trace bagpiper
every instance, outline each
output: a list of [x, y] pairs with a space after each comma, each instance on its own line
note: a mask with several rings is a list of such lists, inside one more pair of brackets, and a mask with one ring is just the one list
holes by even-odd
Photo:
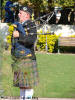
[[[32, 9], [30, 7], [26, 6], [21, 6], [19, 12], [18, 16], [19, 18], [19, 23], [15, 23], [17, 24], [14, 23], [14, 27], [15, 27], [13, 33], [11, 41], [12, 43], [11, 53], [13, 61], [12, 68], [14, 75], [13, 81], [13, 85], [16, 87], [19, 87], [20, 89], [20, 99], [23, 100], [31, 100], [33, 95], [33, 87], [37, 85], [39, 81], [38, 73], [38, 69], [37, 66], [35, 53], [34, 49], [34, 45], [36, 41], [37, 37], [37, 33], [36, 35], [37, 31], [35, 27], [32, 26], [35, 26], [35, 23], [31, 21]], [[19, 27], [20, 24], [20, 29]], [[32, 27], [34, 28], [31, 28]]]

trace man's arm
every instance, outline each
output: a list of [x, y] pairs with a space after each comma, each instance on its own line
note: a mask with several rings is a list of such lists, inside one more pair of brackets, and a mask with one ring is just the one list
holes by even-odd
[[[17, 31], [15, 31], [14, 30], [13, 35], [16, 39], [18, 37], [19, 38], [18, 41], [19, 43], [23, 43], [24, 45], [29, 46], [34, 44], [37, 38], [37, 33], [36, 35], [37, 31], [36, 33], [36, 28], [31, 28], [29, 31], [28, 35], [24, 35]], [[35, 24], [34, 23], [30, 25], [29, 23], [29, 26], [33, 27]]]
[[37, 38], [37, 34], [34, 34], [30, 35], [32, 34], [25, 35], [25, 36], [17, 31], [14, 31], [13, 34], [14, 39], [15, 38], [19, 38], [18, 42], [23, 43], [27, 45], [29, 44], [30, 45], [34, 44], [34, 42], [35, 42]]

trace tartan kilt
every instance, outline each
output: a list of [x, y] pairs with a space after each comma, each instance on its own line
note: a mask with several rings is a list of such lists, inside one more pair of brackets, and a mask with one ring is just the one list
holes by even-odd
[[37, 60], [33, 60], [28, 58], [26, 59], [15, 59], [12, 65], [13, 74], [14, 76], [13, 81], [13, 85], [17, 87], [33, 87], [37, 85], [39, 81], [38, 72], [36, 61]]

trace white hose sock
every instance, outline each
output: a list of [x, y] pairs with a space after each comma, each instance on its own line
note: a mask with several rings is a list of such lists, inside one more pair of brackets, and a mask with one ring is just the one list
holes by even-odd
[[25, 96], [25, 89], [20, 89], [20, 100], [24, 100]]
[[26, 100], [31, 100], [34, 92], [33, 89], [26, 89], [25, 92], [25, 96]]
[[33, 93], [34, 93], [33, 89], [20, 89], [20, 96], [21, 100], [32, 100]]

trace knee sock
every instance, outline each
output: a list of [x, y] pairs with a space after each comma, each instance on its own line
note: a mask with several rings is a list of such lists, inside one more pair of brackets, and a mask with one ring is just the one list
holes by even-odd
[[20, 89], [20, 100], [32, 100], [33, 92], [34, 92], [33, 89]]
[[26, 100], [32, 100], [33, 92], [34, 92], [33, 89], [25, 89], [25, 96]]
[[24, 100], [25, 96], [25, 89], [20, 89], [20, 100]]

